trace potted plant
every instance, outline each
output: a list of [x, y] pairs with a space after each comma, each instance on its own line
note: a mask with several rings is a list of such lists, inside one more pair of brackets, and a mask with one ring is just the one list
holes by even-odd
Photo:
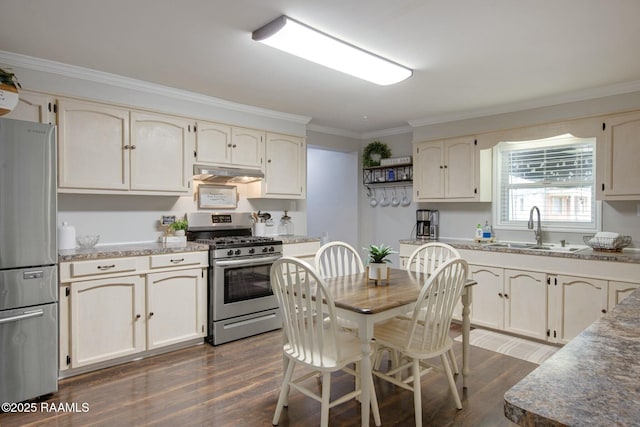
[[384, 143], [379, 141], [373, 141], [365, 147], [362, 157], [363, 167], [369, 167], [380, 166], [380, 159], [391, 157], [391, 151], [388, 146]]
[[18, 102], [18, 90], [21, 86], [16, 77], [15, 74], [0, 68], [0, 116], [7, 114], [14, 109]]
[[386, 258], [390, 255], [398, 252], [393, 250], [391, 247], [381, 244], [377, 246], [372, 244], [369, 248], [363, 248], [368, 251], [369, 258], [368, 259], [368, 274], [370, 279], [379, 280], [387, 279], [388, 275], [388, 265], [391, 261]]
[[179, 236], [184, 236], [188, 226], [188, 223], [186, 219], [177, 219], [176, 221], [170, 224], [169, 228], [173, 233], [174, 235]]

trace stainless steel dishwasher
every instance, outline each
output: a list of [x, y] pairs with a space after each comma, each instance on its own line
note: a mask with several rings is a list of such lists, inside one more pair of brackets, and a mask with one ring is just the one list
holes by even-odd
[[0, 118], [0, 403], [13, 403], [34, 398], [57, 391], [58, 365], [58, 280], [57, 232], [56, 159], [55, 126]]

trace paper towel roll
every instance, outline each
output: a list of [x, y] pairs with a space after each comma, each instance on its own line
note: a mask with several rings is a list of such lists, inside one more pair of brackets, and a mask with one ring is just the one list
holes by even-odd
[[67, 221], [63, 221], [61, 226], [59, 226], [58, 231], [58, 246], [60, 250], [73, 249], [76, 247], [76, 231], [74, 226], [69, 225]]

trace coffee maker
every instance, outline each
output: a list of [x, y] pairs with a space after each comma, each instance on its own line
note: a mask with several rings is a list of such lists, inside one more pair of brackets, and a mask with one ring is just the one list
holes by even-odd
[[420, 239], [437, 240], [439, 236], [439, 210], [420, 209], [416, 211], [416, 237]]

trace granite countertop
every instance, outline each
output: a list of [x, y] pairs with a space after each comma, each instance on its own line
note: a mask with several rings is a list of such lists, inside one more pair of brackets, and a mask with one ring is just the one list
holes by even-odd
[[595, 322], [512, 388], [505, 395], [505, 416], [516, 423], [525, 426], [625, 426], [638, 425], [640, 418], [640, 309], [640, 290], [636, 290], [627, 297], [605, 316]]
[[206, 251], [209, 249], [208, 245], [191, 242], [187, 242], [186, 245], [149, 242], [150, 243], [120, 244], [99, 245], [92, 248], [79, 248], [67, 250], [59, 250], [59, 262], [64, 262], [84, 260], [90, 260], [106, 258], [112, 258], [136, 256], [140, 256], [199, 251]]
[[[583, 249], [572, 252], [548, 251], [529, 249], [524, 249], [500, 247], [493, 247], [489, 246], [485, 243], [481, 243], [470, 240], [441, 239], [437, 241], [449, 244], [457, 249], [477, 250], [497, 252], [535, 255], [539, 256], [560, 257], [564, 258], [588, 260], [622, 262], [640, 264], [640, 248], [627, 248], [622, 250], [622, 252], [603, 252], [597, 251], [585, 246]], [[420, 245], [428, 242], [429, 240], [413, 239], [411, 240], [400, 240], [400, 244], [411, 244]]]
[[321, 239], [317, 237], [313, 237], [301, 235], [280, 235], [276, 236], [272, 236], [278, 239], [283, 241], [284, 244], [302, 243], [313, 242], [319, 242]]

